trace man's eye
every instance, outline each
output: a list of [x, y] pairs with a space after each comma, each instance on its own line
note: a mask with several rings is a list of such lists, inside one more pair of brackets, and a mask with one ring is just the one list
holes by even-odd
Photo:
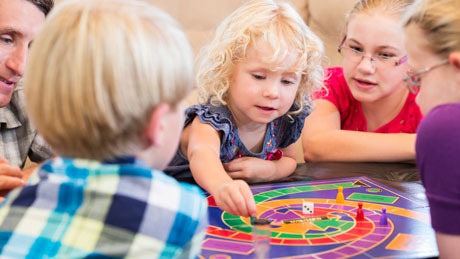
[[13, 40], [9, 37], [2, 36], [4, 37], [0, 37], [0, 40], [5, 43], [9, 44], [13, 42]]

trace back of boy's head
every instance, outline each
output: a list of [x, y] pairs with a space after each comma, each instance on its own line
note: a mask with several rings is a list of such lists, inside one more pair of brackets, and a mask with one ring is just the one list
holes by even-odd
[[25, 82], [26, 106], [33, 123], [59, 156], [95, 159], [110, 159], [115, 157], [132, 155], [146, 147], [146, 141], [142, 136], [153, 111], [160, 103], [169, 103], [173, 109], [185, 98], [193, 84], [193, 54], [186, 37], [176, 22], [168, 15], [142, 0], [77, 0], [63, 2], [53, 9], [31, 49]]
[[[404, 25], [406, 26], [414, 24], [420, 28], [425, 34], [428, 46], [427, 47], [431, 52], [444, 58], [448, 58], [449, 54], [456, 51], [460, 51], [460, 1], [456, 0], [417, 0], [409, 9], [403, 20]], [[408, 39], [410, 44], [411, 39]]]
[[227, 98], [226, 94], [230, 85], [234, 63], [245, 60], [248, 47], [253, 47], [257, 49], [257, 44], [267, 44], [273, 51], [273, 57], [267, 57], [267, 61], [275, 68], [285, 59], [288, 54], [295, 53], [299, 56], [296, 66], [302, 76], [295, 102], [300, 109], [306, 104], [310, 92], [322, 87], [323, 73], [322, 63], [324, 47], [321, 41], [308, 27], [302, 18], [291, 4], [282, 0], [253, 0], [244, 4], [236, 10], [221, 23], [217, 29], [213, 41], [201, 50], [198, 65], [197, 83], [200, 91], [200, 100], [217, 106], [226, 104]]

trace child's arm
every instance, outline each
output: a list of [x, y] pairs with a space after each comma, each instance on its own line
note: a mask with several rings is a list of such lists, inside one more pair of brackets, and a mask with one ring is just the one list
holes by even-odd
[[225, 169], [233, 179], [242, 179], [250, 183], [265, 182], [278, 180], [288, 176], [293, 173], [297, 166], [296, 157], [296, 151], [295, 142], [289, 146], [283, 149], [282, 148], [283, 155], [281, 159], [271, 161], [253, 157], [243, 157], [235, 159], [228, 163], [224, 164]]
[[241, 180], [233, 180], [227, 173], [224, 168], [220, 159], [220, 140], [219, 133], [209, 125], [201, 123], [197, 116], [190, 125], [190, 131], [187, 149], [187, 155], [190, 165], [190, 169], [195, 180], [199, 185], [213, 196], [218, 206], [223, 210], [235, 215], [248, 216], [257, 216], [257, 212], [254, 199], [251, 191], [247, 183]]
[[308, 161], [372, 161], [379, 162], [402, 161], [409, 161], [415, 159], [415, 140], [416, 134], [398, 133], [378, 133], [341, 130], [340, 123], [340, 115], [336, 107], [328, 101], [324, 100], [317, 100], [313, 112], [306, 118], [302, 136], [302, 142], [305, 160]]

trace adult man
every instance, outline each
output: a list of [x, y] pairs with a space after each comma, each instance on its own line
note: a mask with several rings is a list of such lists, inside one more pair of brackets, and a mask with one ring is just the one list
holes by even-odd
[[53, 0], [0, 0], [0, 116], [0, 197], [10, 190], [24, 184], [23, 176], [27, 176], [29, 172], [21, 171], [25, 164], [27, 157], [34, 162], [39, 162], [51, 156], [51, 151], [40, 137], [38, 137], [36, 131], [30, 123], [25, 113], [24, 105], [23, 90], [20, 82], [23, 75], [30, 45], [45, 21], [45, 17], [54, 5]]

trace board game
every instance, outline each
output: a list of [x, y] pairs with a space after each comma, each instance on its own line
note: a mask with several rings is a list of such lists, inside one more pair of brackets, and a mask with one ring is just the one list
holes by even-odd
[[[270, 242], [269, 258], [405, 258], [437, 257], [438, 253], [433, 230], [430, 225], [429, 209], [426, 203], [405, 196], [397, 191], [376, 182], [366, 177], [356, 177], [316, 181], [279, 183], [267, 185], [256, 185], [251, 187], [260, 217], [272, 220]], [[200, 258], [207, 259], [255, 258], [251, 223], [249, 218], [232, 215], [221, 210], [216, 205], [212, 196], [208, 196], [210, 225], [207, 230], [207, 235], [203, 243]], [[306, 202], [314, 204], [313, 213], [306, 215], [301, 206]], [[356, 220], [358, 203], [362, 203], [363, 220]], [[338, 203], [336, 199], [339, 186], [343, 187], [343, 201]], [[382, 210], [386, 210], [386, 224], [381, 223]]]

